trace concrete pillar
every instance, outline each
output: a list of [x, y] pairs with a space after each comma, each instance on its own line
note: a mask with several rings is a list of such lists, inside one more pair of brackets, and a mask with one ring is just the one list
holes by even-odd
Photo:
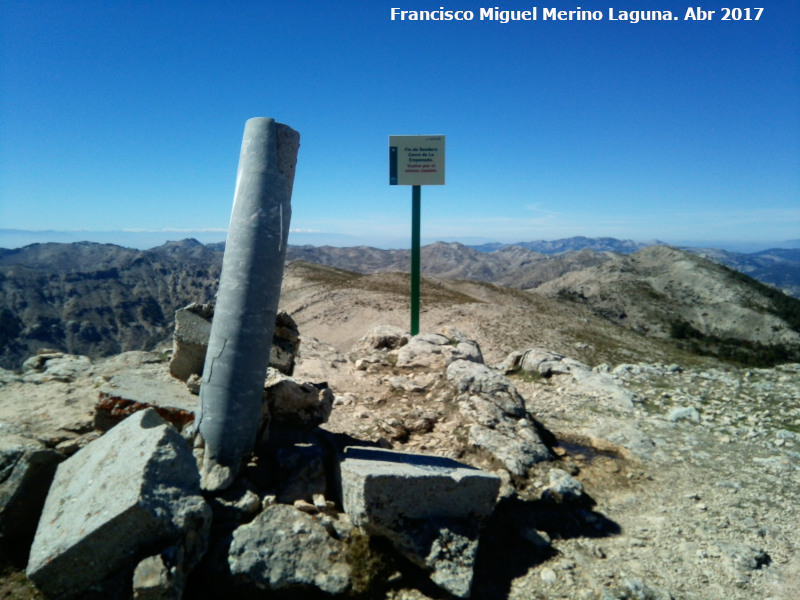
[[291, 213], [291, 198], [300, 133], [269, 118], [253, 118], [246, 122], [239, 162], [232, 213], [225, 250], [219, 288], [201, 385], [198, 431], [206, 444], [201, 472], [203, 489], [218, 490], [228, 487], [255, 446], [264, 386], [281, 287]]

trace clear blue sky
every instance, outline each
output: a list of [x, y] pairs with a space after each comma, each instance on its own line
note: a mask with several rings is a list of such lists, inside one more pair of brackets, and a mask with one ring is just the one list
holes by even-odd
[[[718, 5], [710, 21], [683, 20], [690, 3], [612, 0], [539, 4], [538, 21], [502, 23], [479, 19], [480, 6], [528, 11], [534, 3], [410, 0], [125, 2], [2, 0], [0, 14], [0, 229], [71, 231], [74, 238], [127, 242], [131, 236], [100, 233], [130, 230], [155, 232], [155, 237], [222, 239], [229, 220], [242, 132], [248, 117], [269, 116], [300, 131], [301, 145], [293, 198], [292, 243], [407, 247], [410, 243], [410, 187], [388, 186], [388, 135], [439, 134], [447, 135], [447, 185], [422, 189], [422, 241], [444, 240], [512, 242], [583, 235], [687, 243], [777, 242], [800, 238], [800, 3], [793, 0], [770, 1], [757, 21], [725, 21]], [[390, 9], [427, 10], [475, 10], [472, 22], [403, 22], [390, 20]], [[678, 20], [633, 23], [609, 20], [609, 10], [672, 10]], [[602, 10], [603, 21], [542, 21], [542, 8], [576, 9]]]

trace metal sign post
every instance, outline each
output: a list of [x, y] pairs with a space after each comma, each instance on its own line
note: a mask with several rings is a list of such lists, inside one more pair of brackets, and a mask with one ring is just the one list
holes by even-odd
[[420, 231], [421, 209], [421, 186], [415, 184], [412, 188], [412, 230], [411, 253], [411, 323], [410, 330], [412, 335], [417, 335], [419, 331], [420, 295]]
[[412, 185], [412, 230], [411, 253], [411, 334], [416, 336], [419, 332], [420, 294], [420, 245], [421, 185], [445, 185], [445, 135], [419, 136], [389, 136], [389, 159], [390, 185]]

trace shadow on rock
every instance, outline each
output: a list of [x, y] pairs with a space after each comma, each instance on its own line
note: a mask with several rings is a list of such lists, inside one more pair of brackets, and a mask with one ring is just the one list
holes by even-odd
[[526, 574], [531, 568], [556, 556], [559, 552], [549, 543], [554, 539], [566, 539], [578, 537], [605, 537], [620, 534], [621, 526], [591, 509], [595, 502], [584, 493], [579, 502], [560, 503], [552, 499], [536, 500], [524, 500], [517, 498], [507, 498], [500, 502], [488, 522], [481, 537], [471, 597], [489, 600], [500, 600], [508, 597], [513, 580]]

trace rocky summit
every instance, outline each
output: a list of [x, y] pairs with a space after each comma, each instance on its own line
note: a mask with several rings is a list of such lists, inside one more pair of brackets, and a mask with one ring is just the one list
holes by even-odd
[[[688, 598], [707, 599], [792, 598], [800, 579], [797, 493], [800, 488], [800, 364], [761, 369], [654, 362], [591, 365], [547, 348], [524, 347], [492, 365], [483, 360], [495, 350], [451, 327], [413, 337], [399, 327], [379, 326], [369, 331], [347, 351], [304, 335], [292, 378], [273, 370], [265, 384], [265, 405], [282, 418], [274, 419], [237, 484], [223, 495], [201, 497], [189, 439], [191, 424], [173, 414], [173, 426], [158, 416], [189, 393], [185, 383], [172, 377], [164, 354], [133, 352], [102, 360], [60, 354], [42, 355], [19, 372], [2, 371], [0, 401], [4, 448], [2, 542], [12, 563], [24, 566], [45, 597], [219, 598], [232, 597], [496, 598]], [[127, 392], [141, 400], [132, 415], [103, 434], [96, 426], [104, 387], [121, 376], [143, 378], [159, 389], [160, 408], [152, 404], [152, 389]], [[280, 379], [288, 387], [329, 390], [331, 399], [315, 394], [323, 415], [305, 418], [269, 392]], [[19, 577], [8, 576], [1, 584], [13, 593], [39, 594]], [[141, 500], [126, 505], [131, 492]]]
[[[391, 600], [496, 599], [588, 599], [789, 600], [800, 586], [800, 508], [800, 363], [774, 358], [768, 366], [709, 351], [723, 339], [741, 339], [751, 353], [792, 340], [794, 323], [769, 294], [681, 251], [656, 247], [629, 255], [614, 289], [574, 279], [537, 294], [481, 281], [423, 278], [421, 333], [412, 337], [405, 328], [408, 319], [407, 276], [401, 273], [363, 274], [297, 261], [286, 268], [273, 350], [276, 359], [266, 374], [257, 441], [239, 476], [225, 491], [203, 491], [197, 466], [205, 449], [194, 429], [202, 350], [212, 308], [202, 295], [176, 319], [175, 329], [152, 351], [130, 351], [99, 358], [45, 347], [12, 370], [0, 370], [0, 548], [4, 564], [0, 596], [27, 598], [370, 598]], [[638, 294], [662, 303], [692, 326], [679, 338], [664, 330], [629, 326], [604, 313], [611, 293], [637, 279], [659, 295]], [[726, 304], [752, 308], [777, 341], [708, 317], [736, 313]], [[653, 314], [625, 306], [635, 318]], [[589, 268], [606, 274], [608, 262]]]

